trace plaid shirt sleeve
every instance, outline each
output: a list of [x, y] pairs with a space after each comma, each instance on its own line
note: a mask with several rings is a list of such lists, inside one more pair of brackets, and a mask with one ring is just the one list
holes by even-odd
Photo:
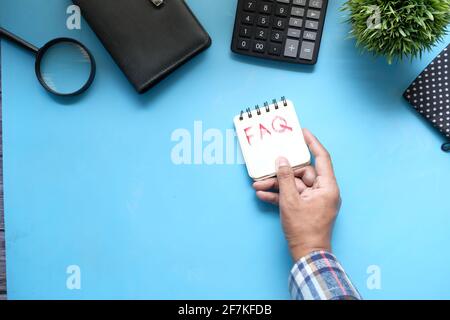
[[298, 261], [292, 269], [289, 279], [289, 288], [292, 298], [296, 300], [360, 300], [361, 296], [353, 285], [342, 267], [339, 263], [334, 255], [325, 251], [318, 251], [312, 253]]

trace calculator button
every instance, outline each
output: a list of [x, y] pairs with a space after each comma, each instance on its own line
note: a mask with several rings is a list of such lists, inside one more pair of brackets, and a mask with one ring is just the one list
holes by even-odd
[[271, 41], [278, 42], [282, 42], [283, 40], [283, 36], [281, 32], [277, 31], [273, 31], [271, 35]]
[[311, 29], [316, 30], [318, 29], [318, 22], [316, 21], [307, 20], [305, 24], [305, 26], [307, 29]]
[[260, 53], [264, 53], [265, 52], [266, 44], [265, 42], [259, 41], [255, 41], [253, 47], [253, 51]]
[[245, 11], [254, 12], [256, 11], [256, 1], [254, 0], [248, 0], [244, 2], [244, 9]]
[[290, 0], [277, 0], [277, 2], [282, 3], [284, 3], [289, 4], [290, 2]]
[[314, 10], [308, 10], [307, 13], [307, 17], [313, 19], [319, 19], [320, 17], [320, 11]]
[[293, 5], [304, 6], [306, 5], [306, 0], [293, 0]]
[[309, 2], [309, 6], [313, 8], [321, 9], [323, 5], [323, 0], [310, 0]]
[[242, 18], [242, 23], [245, 24], [252, 25], [254, 22], [254, 15], [249, 14], [245, 14]]
[[291, 11], [291, 15], [294, 16], [300, 16], [300, 17], [304, 16], [304, 11], [306, 11], [302, 8], [296, 7], [292, 7]]
[[296, 38], [300, 38], [301, 32], [299, 29], [290, 28], [289, 27], [287, 36], [289, 37]]
[[269, 54], [279, 56], [281, 53], [282, 48], [280, 44], [276, 44], [272, 43], [269, 46], [269, 51], [268, 49]]
[[258, 16], [257, 23], [259, 26], [268, 27], [270, 23], [270, 17], [266, 16]]
[[237, 45], [238, 49], [243, 50], [249, 50], [250, 46], [250, 40], [246, 39], [239, 39]]
[[300, 58], [303, 59], [308, 60], [312, 60], [315, 46], [315, 42], [303, 41], [300, 52]]
[[286, 25], [286, 20], [281, 18], [277, 18], [275, 19], [274, 28], [281, 29], [281, 30], [285, 29]]
[[252, 35], [252, 28], [250, 27], [245, 26], [241, 26], [240, 29], [239, 35], [242, 37], [250, 38]]
[[298, 40], [288, 39], [286, 41], [284, 53], [284, 56], [289, 57], [296, 58], [297, 56], [299, 44], [299, 42]]
[[283, 5], [278, 5], [276, 8], [275, 14], [278, 16], [281, 16], [286, 17], [288, 14], [288, 7]]
[[303, 20], [298, 18], [290, 18], [289, 22], [289, 26], [297, 27], [301, 28], [303, 25]]
[[312, 31], [305, 31], [303, 35], [303, 38], [306, 40], [310, 40], [315, 41], [317, 36], [317, 33]]
[[256, 31], [255, 38], [262, 40], [266, 40], [267, 38], [268, 31], [269, 30], [265, 29], [258, 28]]
[[267, 14], [271, 14], [272, 10], [272, 4], [266, 3], [262, 3], [260, 7], [260, 12], [263, 13]]

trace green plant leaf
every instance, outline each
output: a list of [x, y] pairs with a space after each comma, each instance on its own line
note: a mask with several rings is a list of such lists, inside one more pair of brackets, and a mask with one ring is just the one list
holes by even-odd
[[[340, 9], [348, 14], [347, 20], [352, 26], [350, 36], [356, 39], [356, 43], [359, 48], [371, 52], [377, 56], [385, 56], [389, 63], [408, 57], [412, 58], [421, 56], [424, 51], [431, 49], [436, 42], [441, 41], [447, 33], [447, 27], [450, 22], [450, 0], [347, 0]], [[377, 10], [380, 14], [380, 23], [373, 29], [368, 28], [368, 21], [374, 21], [374, 5], [377, 6]]]

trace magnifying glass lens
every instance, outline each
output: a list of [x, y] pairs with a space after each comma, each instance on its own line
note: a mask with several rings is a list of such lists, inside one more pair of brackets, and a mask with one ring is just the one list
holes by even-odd
[[89, 80], [92, 69], [92, 62], [89, 53], [81, 46], [76, 43], [68, 41], [64, 41], [60, 42], [57, 42], [47, 48], [40, 61], [40, 75], [43, 82], [52, 90], [59, 94], [65, 95], [77, 92], [85, 86]]

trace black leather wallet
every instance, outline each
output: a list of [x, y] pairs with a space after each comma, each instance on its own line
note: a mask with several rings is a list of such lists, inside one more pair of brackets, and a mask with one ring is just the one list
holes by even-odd
[[73, 0], [73, 3], [79, 6], [84, 17], [116, 62], [139, 93], [143, 93], [192, 57], [210, 46], [212, 40], [183, 0]]

